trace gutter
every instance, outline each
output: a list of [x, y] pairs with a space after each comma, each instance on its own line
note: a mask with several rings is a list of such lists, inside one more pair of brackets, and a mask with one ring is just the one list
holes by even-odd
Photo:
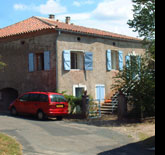
[[109, 39], [117, 41], [126, 41], [138, 43], [140, 43], [144, 40], [138, 39], [140, 40], [136, 39], [138, 40], [123, 38], [116, 37], [106, 36], [96, 34], [88, 33], [81, 32], [68, 30], [62, 29], [61, 29], [56, 26], [55, 30], [67, 33], [78, 34], [88, 36], [101, 38], [105, 39]]
[[55, 52], [56, 62], [56, 91], [59, 89], [58, 84], [58, 44], [57, 43], [59, 35], [60, 37], [61, 31], [59, 30], [57, 30], [57, 34], [55, 42], [55, 50], [56, 54]]

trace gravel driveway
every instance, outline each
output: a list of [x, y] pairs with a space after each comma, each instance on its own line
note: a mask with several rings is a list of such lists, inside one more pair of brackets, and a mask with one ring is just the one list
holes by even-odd
[[12, 117], [5, 115], [0, 115], [0, 132], [5, 133], [14, 137], [22, 144], [23, 148], [23, 154], [26, 155], [97, 155], [95, 154], [104, 155], [108, 154], [111, 155], [150, 155], [150, 152], [143, 149], [138, 145], [132, 143], [132, 139], [129, 137], [120, 133], [107, 129], [104, 127], [98, 127], [90, 125], [77, 123], [66, 121], [58, 121], [52, 120], [42, 121], [38, 121], [30, 117]]

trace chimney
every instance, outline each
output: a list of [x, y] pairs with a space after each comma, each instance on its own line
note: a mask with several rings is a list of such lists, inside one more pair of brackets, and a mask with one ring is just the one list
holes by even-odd
[[53, 14], [49, 14], [49, 19], [55, 19], [55, 15]]
[[66, 24], [70, 24], [71, 17], [67, 16], [65, 22]]

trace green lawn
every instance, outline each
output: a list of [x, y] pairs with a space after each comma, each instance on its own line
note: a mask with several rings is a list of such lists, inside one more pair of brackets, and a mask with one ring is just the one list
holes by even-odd
[[22, 155], [21, 145], [14, 139], [4, 134], [0, 133], [0, 155]]

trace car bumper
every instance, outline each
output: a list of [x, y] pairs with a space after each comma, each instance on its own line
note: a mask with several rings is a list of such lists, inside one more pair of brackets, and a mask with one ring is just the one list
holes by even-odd
[[68, 113], [68, 109], [49, 109], [46, 113], [47, 116], [50, 117], [62, 116], [66, 116]]

